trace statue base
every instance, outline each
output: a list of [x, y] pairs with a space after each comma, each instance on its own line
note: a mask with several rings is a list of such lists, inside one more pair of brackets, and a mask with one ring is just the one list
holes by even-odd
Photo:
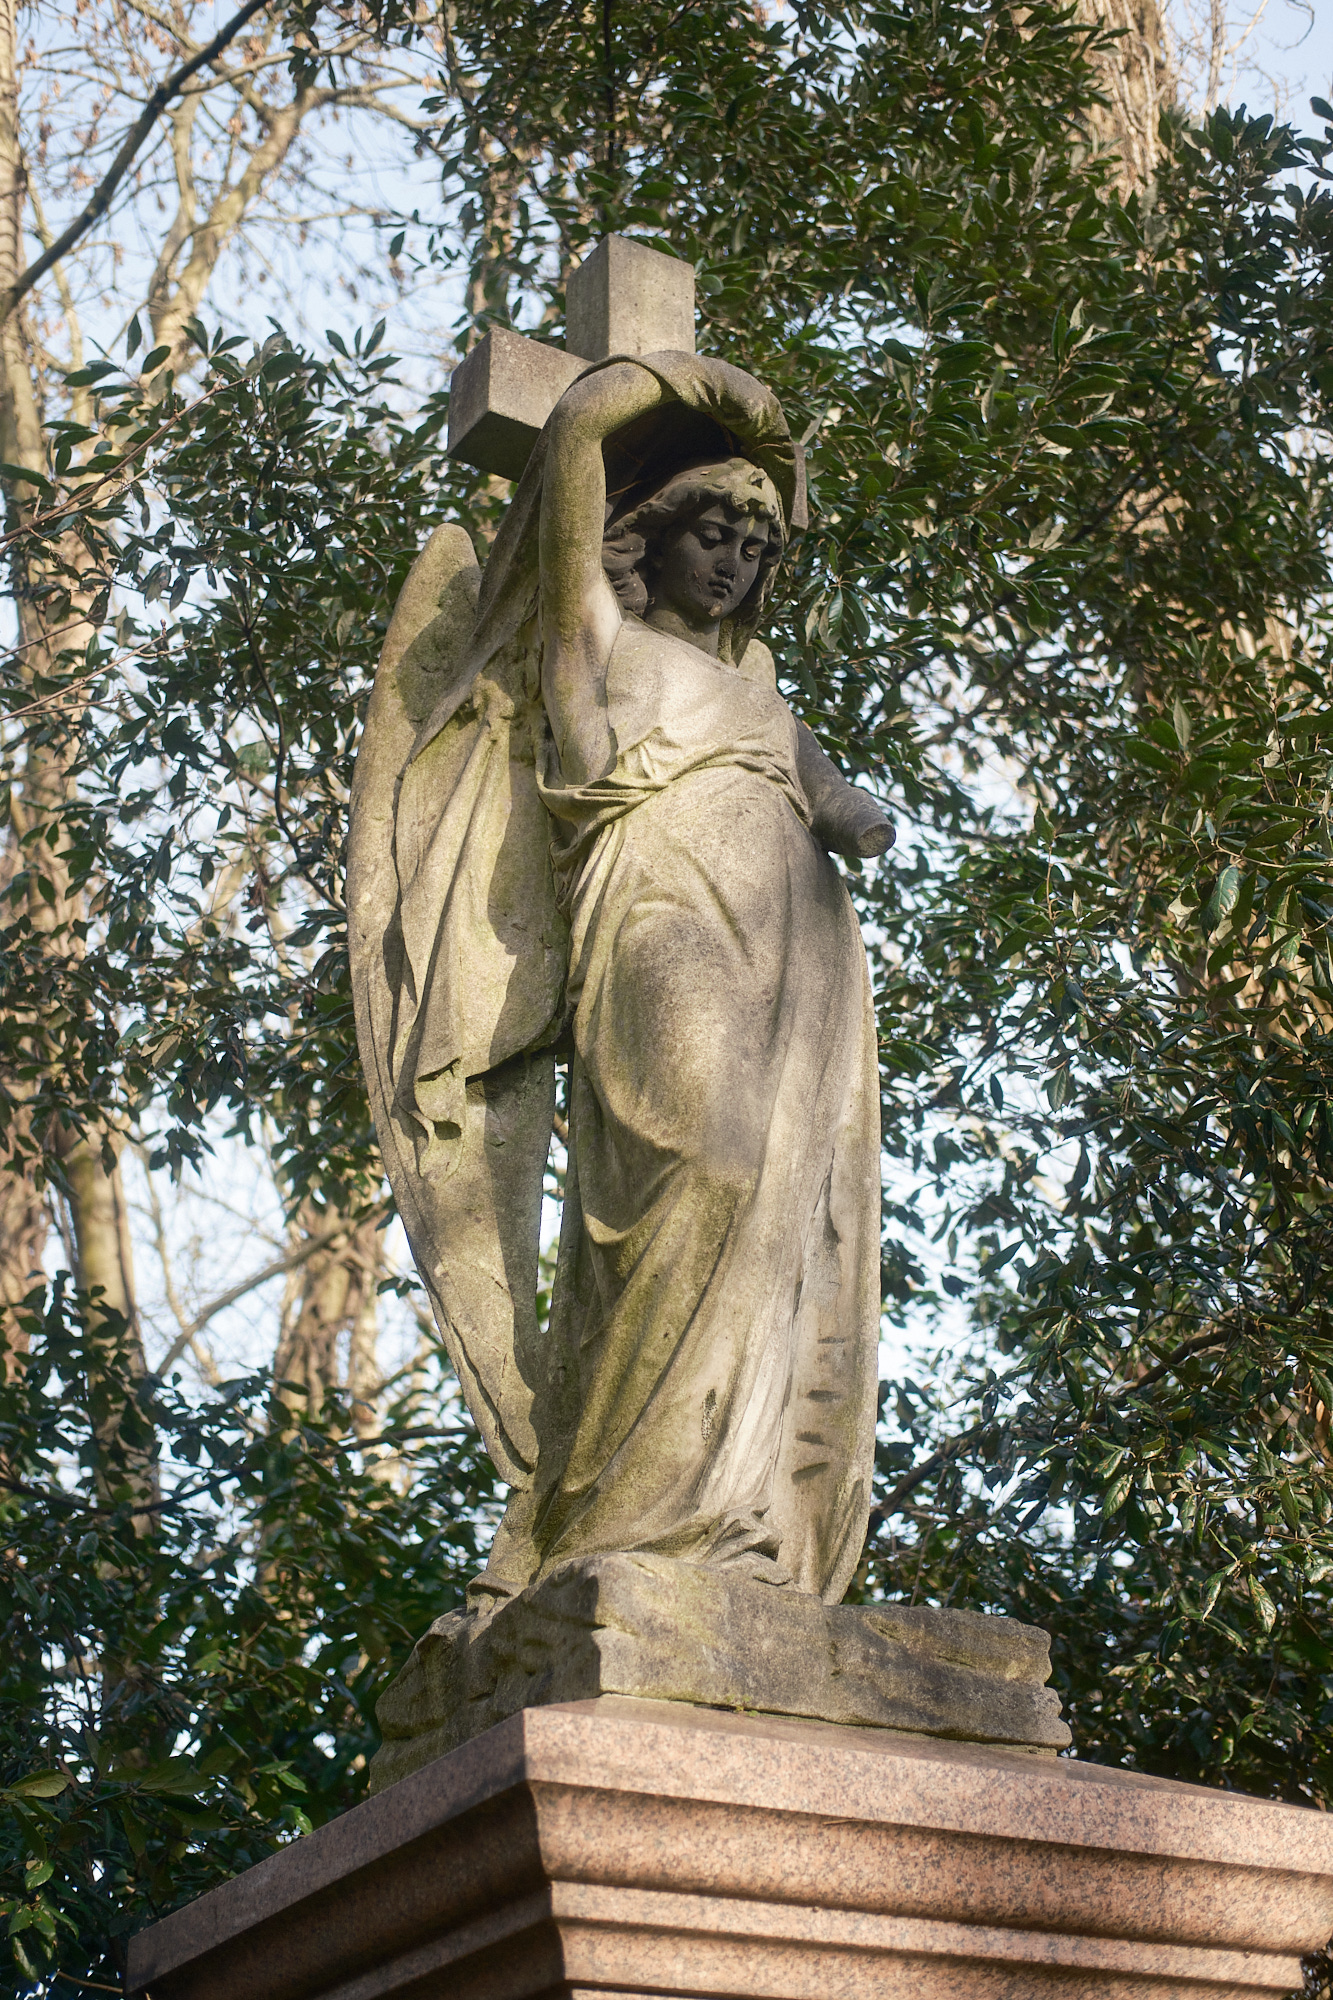
[[175, 2000], [627, 2000], [689, 1995], [718, 2000], [1164, 2000], [1278, 2000], [1301, 1986], [1299, 1958], [1333, 1932], [1333, 1818], [1311, 1811], [1011, 1750], [610, 1697], [525, 1710], [137, 1936], [131, 1945], [126, 1995]]
[[1049, 1644], [1047, 1633], [1006, 1618], [895, 1605], [829, 1606], [811, 1595], [654, 1555], [605, 1555], [571, 1562], [488, 1614], [449, 1613], [435, 1621], [377, 1707], [384, 1742], [372, 1765], [371, 1791], [379, 1791], [523, 1709], [611, 1694], [1054, 1751], [1071, 1742], [1056, 1693], [1048, 1688]]

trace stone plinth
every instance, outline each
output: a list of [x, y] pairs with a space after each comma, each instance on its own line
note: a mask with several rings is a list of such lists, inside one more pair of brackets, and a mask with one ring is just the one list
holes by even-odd
[[128, 1994], [174, 2000], [633, 2000], [1114, 2000], [1275, 2000], [1300, 1986], [1299, 1956], [1333, 1932], [1333, 1820], [1314, 1813], [1039, 1755], [767, 1717], [753, 1718], [613, 1697], [523, 1711], [141, 1935], [131, 1945]]
[[1004, 1617], [900, 1605], [828, 1606], [814, 1596], [660, 1556], [613, 1554], [574, 1560], [488, 1615], [449, 1613], [436, 1620], [377, 1707], [384, 1742], [371, 1770], [376, 1792], [524, 1708], [612, 1694], [1055, 1751], [1071, 1743], [1056, 1693], [1045, 1686], [1051, 1668], [1047, 1633]]

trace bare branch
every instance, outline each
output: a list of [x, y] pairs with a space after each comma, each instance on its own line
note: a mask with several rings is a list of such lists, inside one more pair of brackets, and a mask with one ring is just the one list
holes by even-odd
[[66, 254], [106, 212], [116, 190], [161, 113], [198, 71], [204, 68], [234, 40], [248, 21], [270, 4], [272, 0], [247, 0], [209, 43], [154, 90], [92, 197], [74, 221], [17, 279], [0, 302], [0, 324], [6, 323], [29, 290]]
[[191, 226], [191, 251], [170, 298], [152, 303], [151, 312], [155, 342], [171, 351], [164, 365], [179, 372], [188, 352], [187, 320], [196, 312], [222, 252], [271, 176], [281, 167], [307, 116], [338, 100], [341, 93], [335, 89], [299, 88], [288, 103], [274, 111], [262, 140], [251, 153], [236, 181], [222, 185], [205, 218]]
[[[58, 264], [54, 268], [58, 295], [60, 299], [70, 345], [70, 357], [74, 370], [80, 370], [85, 363], [81, 327], [71, 291], [62, 266]], [[37, 186], [25, 166], [26, 192], [31, 205], [39, 239], [44, 250], [50, 247], [52, 239]], [[72, 397], [75, 417], [78, 422], [87, 424], [91, 413], [91, 403], [86, 389], [74, 392]]]
[[296, 1248], [269, 1263], [217, 1296], [188, 1322], [152, 1372], [160, 1377], [178, 1360], [212, 1318], [273, 1278], [294, 1271], [317, 1253], [354, 1229], [355, 1224], [345, 1216], [324, 1230], [305, 1237]]
[[163, 1276], [164, 1290], [168, 1306], [182, 1331], [184, 1340], [206, 1380], [215, 1388], [220, 1384], [221, 1377], [213, 1355], [199, 1339], [193, 1325], [189, 1322], [175, 1285], [174, 1274], [161, 1203], [155, 1180], [148, 1166], [147, 1149], [137, 1144], [135, 1148], [143, 1164], [155, 1241]]
[[171, 120], [171, 148], [177, 187], [177, 209], [161, 247], [148, 289], [148, 300], [150, 316], [155, 305], [165, 304], [169, 294], [170, 281], [178, 258], [194, 227], [197, 208], [196, 191], [191, 149], [194, 122], [199, 108], [199, 98], [193, 94], [173, 108]]
[[883, 1500], [873, 1508], [869, 1517], [868, 1540], [874, 1540], [886, 1521], [894, 1515], [915, 1490], [951, 1461], [955, 1456], [976, 1438], [984, 1427], [975, 1423], [969, 1429], [949, 1440], [899, 1480]]

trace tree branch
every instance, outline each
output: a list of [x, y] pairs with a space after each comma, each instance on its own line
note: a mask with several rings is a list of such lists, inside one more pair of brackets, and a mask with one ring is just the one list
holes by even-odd
[[206, 1324], [219, 1313], [273, 1278], [298, 1268], [319, 1251], [354, 1229], [355, 1221], [343, 1216], [334, 1224], [305, 1238], [295, 1249], [276, 1259], [217, 1296], [187, 1324], [152, 1371], [155, 1376], [162, 1377], [192, 1343]]
[[105, 176], [82, 211], [58, 238], [18, 277], [0, 301], [0, 325], [9, 319], [22, 299], [106, 212], [116, 190], [163, 109], [201, 69], [206, 67], [233, 41], [250, 19], [271, 4], [271, 0], [247, 0], [209, 43], [154, 90], [135, 124], [131, 127]]
[[886, 1522], [915, 1490], [941, 1469], [967, 1445], [973, 1441], [985, 1426], [975, 1423], [966, 1431], [943, 1445], [902, 1478], [878, 1505], [872, 1509], [868, 1522], [867, 1545], [875, 1539]]
[[1108, 1399], [1117, 1402], [1155, 1384], [1169, 1374], [1183, 1361], [1193, 1356], [1225, 1344], [1226, 1334], [1215, 1329], [1207, 1333], [1181, 1343], [1170, 1355], [1136, 1379], [1126, 1382]]

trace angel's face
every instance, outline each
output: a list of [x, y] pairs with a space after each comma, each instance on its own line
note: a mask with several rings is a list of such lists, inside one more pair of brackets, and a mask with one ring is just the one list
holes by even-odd
[[674, 613], [691, 631], [714, 634], [721, 621], [739, 609], [755, 583], [768, 540], [768, 523], [761, 515], [734, 516], [719, 502], [693, 517], [673, 523], [662, 536], [651, 585], [653, 609]]

